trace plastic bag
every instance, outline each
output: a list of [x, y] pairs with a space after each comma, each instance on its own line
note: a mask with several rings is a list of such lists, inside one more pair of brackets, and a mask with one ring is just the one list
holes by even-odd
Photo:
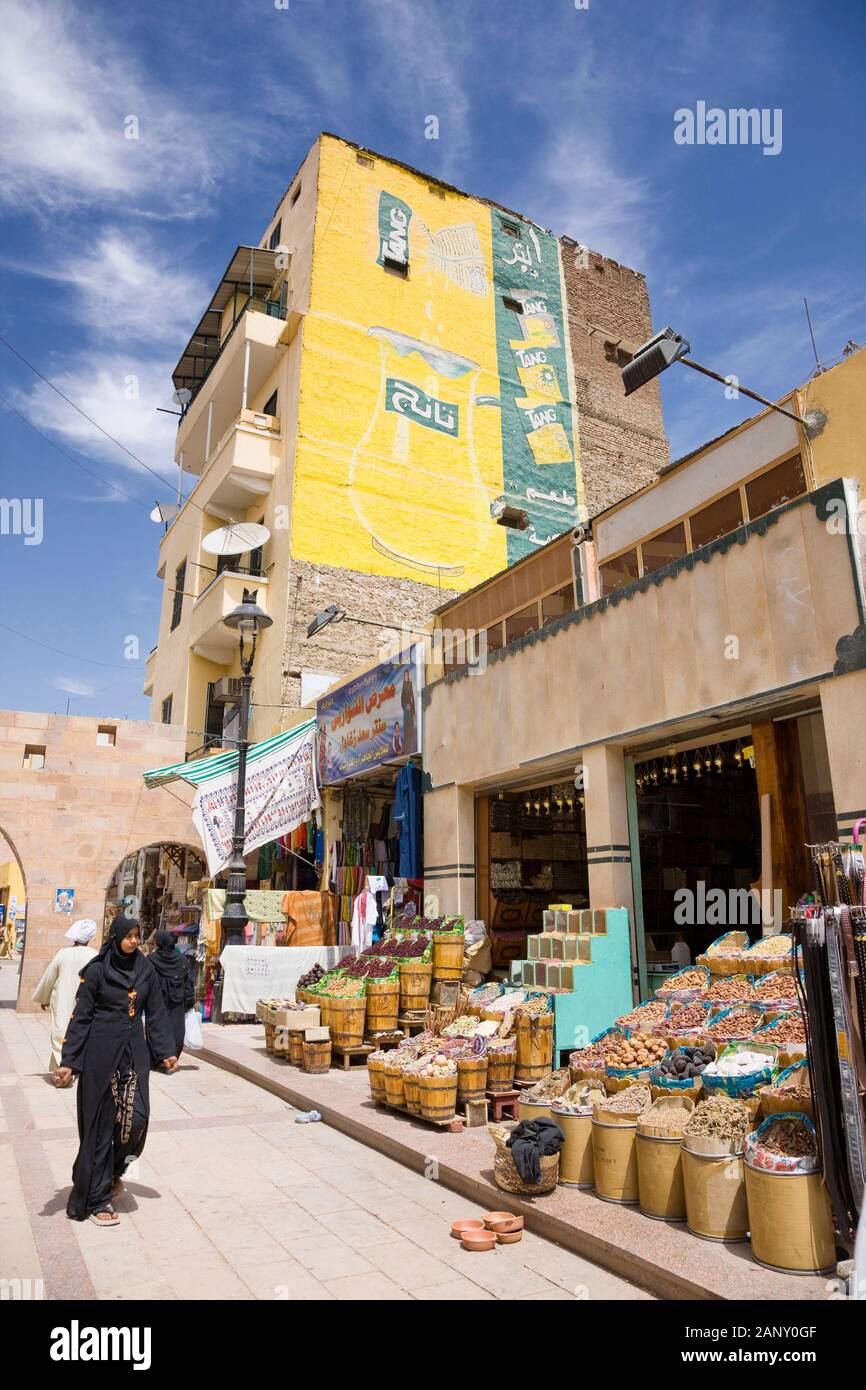
[[203, 1034], [201, 1018], [197, 1009], [191, 1009], [185, 1015], [185, 1020], [184, 1047], [191, 1050], [200, 1050], [203, 1046]]

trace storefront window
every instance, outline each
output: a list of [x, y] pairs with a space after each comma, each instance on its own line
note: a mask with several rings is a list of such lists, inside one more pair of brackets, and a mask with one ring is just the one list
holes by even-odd
[[505, 638], [508, 643], [532, 631], [537, 630], [539, 626], [538, 605], [534, 603], [507, 618], [505, 622]]
[[504, 646], [503, 629], [503, 625], [501, 621], [488, 627], [486, 631], [487, 649], [488, 654], [499, 650]]
[[685, 527], [684, 523], [680, 522], [662, 533], [642, 543], [643, 569], [645, 573], [650, 573], [687, 554]]
[[736, 530], [744, 522], [739, 491], [734, 491], [720, 498], [692, 516], [690, 522], [692, 548], [696, 549], [711, 542], [721, 536]]
[[544, 596], [541, 601], [542, 609], [542, 625], [543, 625], [574, 610], [573, 584], [568, 584], [554, 593]]
[[746, 495], [750, 518], [754, 519], [806, 492], [805, 476], [799, 455], [784, 461], [765, 473], [746, 484]]
[[637, 550], [634, 549], [604, 563], [599, 566], [599, 575], [603, 594], [609, 594], [635, 580], [639, 577]]

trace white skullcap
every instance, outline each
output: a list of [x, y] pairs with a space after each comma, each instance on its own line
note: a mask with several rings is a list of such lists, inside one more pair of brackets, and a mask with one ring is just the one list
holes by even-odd
[[65, 934], [66, 939], [74, 943], [83, 945], [88, 943], [96, 933], [98, 924], [92, 919], [79, 919], [70, 926]]

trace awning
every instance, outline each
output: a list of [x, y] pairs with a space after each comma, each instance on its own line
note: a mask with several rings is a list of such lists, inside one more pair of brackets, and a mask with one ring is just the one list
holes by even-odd
[[[143, 774], [146, 787], [150, 788], [162, 786], [176, 780], [183, 780], [197, 787], [225, 774], [236, 771], [239, 758], [237, 750], [208, 758], [192, 761], [186, 761], [147, 771]], [[300, 743], [315, 726], [316, 721], [314, 717], [269, 739], [252, 745], [247, 752], [247, 764], [248, 768], [280, 749], [288, 750], [291, 743]]]
[[238, 246], [232, 257], [206, 310], [179, 359], [172, 376], [175, 389], [186, 388], [194, 390], [203, 380], [219, 353], [221, 328], [223, 312], [237, 291], [241, 305], [248, 297], [263, 298], [270, 292], [276, 278], [276, 250], [243, 246]]

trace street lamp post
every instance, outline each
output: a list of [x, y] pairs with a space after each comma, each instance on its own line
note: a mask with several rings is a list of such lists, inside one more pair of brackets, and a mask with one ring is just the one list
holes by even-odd
[[[245, 832], [245, 788], [252, 675], [258, 633], [271, 625], [273, 620], [256, 604], [257, 591], [244, 590], [242, 602], [224, 620], [226, 626], [239, 632], [240, 665], [242, 673], [239, 724], [237, 784], [232, 856], [228, 866], [228, 882], [225, 907], [221, 920], [221, 946], [244, 944], [244, 932], [248, 919], [245, 908], [246, 870], [244, 854]], [[250, 640], [249, 654], [245, 654], [245, 638]]]

